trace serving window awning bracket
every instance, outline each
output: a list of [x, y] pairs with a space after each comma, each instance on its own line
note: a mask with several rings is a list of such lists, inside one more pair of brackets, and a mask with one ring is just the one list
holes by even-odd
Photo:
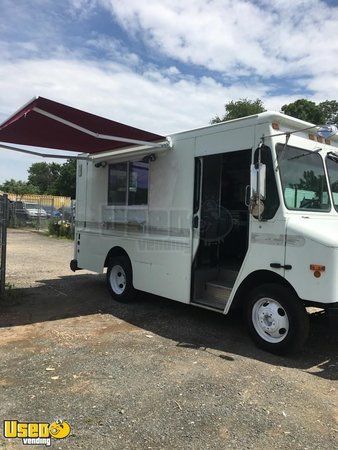
[[154, 146], [145, 145], [139, 146], [124, 147], [115, 150], [89, 155], [88, 159], [93, 161], [112, 160], [116, 162], [137, 159], [153, 153], [155, 154], [167, 151], [174, 148], [168, 140], [167, 141], [158, 143]]
[[45, 158], [60, 159], [69, 159], [84, 160], [88, 160], [88, 156], [84, 155], [71, 155], [57, 154], [53, 154], [37, 152], [32, 150], [19, 148], [17, 147], [5, 145], [1, 143], [0, 144], [0, 149], [9, 150], [19, 152], [25, 154], [37, 156]]

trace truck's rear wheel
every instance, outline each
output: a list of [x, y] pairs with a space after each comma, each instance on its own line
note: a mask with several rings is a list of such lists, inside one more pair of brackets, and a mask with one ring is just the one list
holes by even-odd
[[248, 324], [251, 336], [258, 346], [267, 351], [278, 354], [292, 353], [301, 349], [307, 339], [309, 330], [309, 321], [306, 309], [291, 289], [281, 285], [273, 284], [267, 284], [256, 288], [251, 293], [247, 303], [246, 314]]
[[108, 266], [106, 278], [109, 291], [113, 298], [118, 301], [123, 302], [127, 302], [133, 300], [135, 296], [136, 292], [133, 286], [132, 279], [132, 268], [128, 257], [122, 255], [111, 259]]

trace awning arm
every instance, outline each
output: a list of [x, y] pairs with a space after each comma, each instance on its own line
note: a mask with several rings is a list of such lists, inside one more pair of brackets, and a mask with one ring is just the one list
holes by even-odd
[[148, 155], [152, 153], [158, 153], [167, 151], [173, 148], [170, 143], [166, 144], [167, 140], [165, 143], [161, 142], [155, 147], [148, 147], [150, 145], [134, 147], [136, 146], [128, 147], [123, 147], [119, 149], [97, 153], [88, 156], [88, 160], [97, 161], [105, 160], [124, 161], [129, 160], [135, 158], [139, 158]]
[[[32, 110], [51, 119], [59, 122], [65, 125], [75, 129], [81, 132], [89, 135], [94, 137], [98, 139], [108, 140], [127, 143], [141, 145], [146, 145], [152, 147], [157, 147], [161, 146], [157, 143], [146, 141], [139, 140], [120, 137], [116, 136], [101, 134], [90, 130], [80, 126], [60, 117], [53, 114], [45, 111], [35, 106]], [[169, 147], [169, 143], [165, 143], [160, 145], [164, 147]]]
[[28, 154], [45, 158], [51, 158], [56, 159], [54, 158], [63, 159], [70, 159], [83, 160], [87, 160], [88, 158], [89, 157], [85, 156], [77, 155], [78, 156], [70, 155], [50, 154], [45, 153], [41, 153], [26, 149], [23, 149], [11, 146], [5, 145], [1, 143], [0, 144], [0, 149], [3, 149], [15, 151], [26, 154]]

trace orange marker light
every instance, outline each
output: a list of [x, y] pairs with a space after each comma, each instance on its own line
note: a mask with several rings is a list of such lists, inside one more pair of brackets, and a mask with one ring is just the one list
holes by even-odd
[[308, 136], [310, 140], [314, 140], [315, 141], [316, 139], [315, 135], [311, 133], [310, 132]]
[[327, 269], [326, 268], [324, 265], [312, 264], [310, 266], [310, 270], [314, 271], [323, 272]]
[[272, 124], [272, 128], [275, 130], [279, 130], [280, 128], [278, 123], [277, 122], [273, 122]]

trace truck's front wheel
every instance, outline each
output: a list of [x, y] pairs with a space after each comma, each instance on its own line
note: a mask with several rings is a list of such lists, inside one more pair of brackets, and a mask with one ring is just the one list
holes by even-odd
[[246, 316], [252, 338], [260, 348], [273, 353], [280, 354], [292, 353], [300, 350], [308, 337], [309, 327], [309, 321], [306, 309], [291, 289], [281, 285], [273, 284], [265, 284], [253, 290], [251, 293], [246, 306]]
[[133, 300], [136, 292], [133, 286], [132, 277], [132, 269], [131, 264], [128, 257], [122, 255], [117, 257], [112, 258], [109, 264], [106, 277], [107, 283], [108, 288], [110, 293], [115, 300], [122, 302], [127, 302]]

